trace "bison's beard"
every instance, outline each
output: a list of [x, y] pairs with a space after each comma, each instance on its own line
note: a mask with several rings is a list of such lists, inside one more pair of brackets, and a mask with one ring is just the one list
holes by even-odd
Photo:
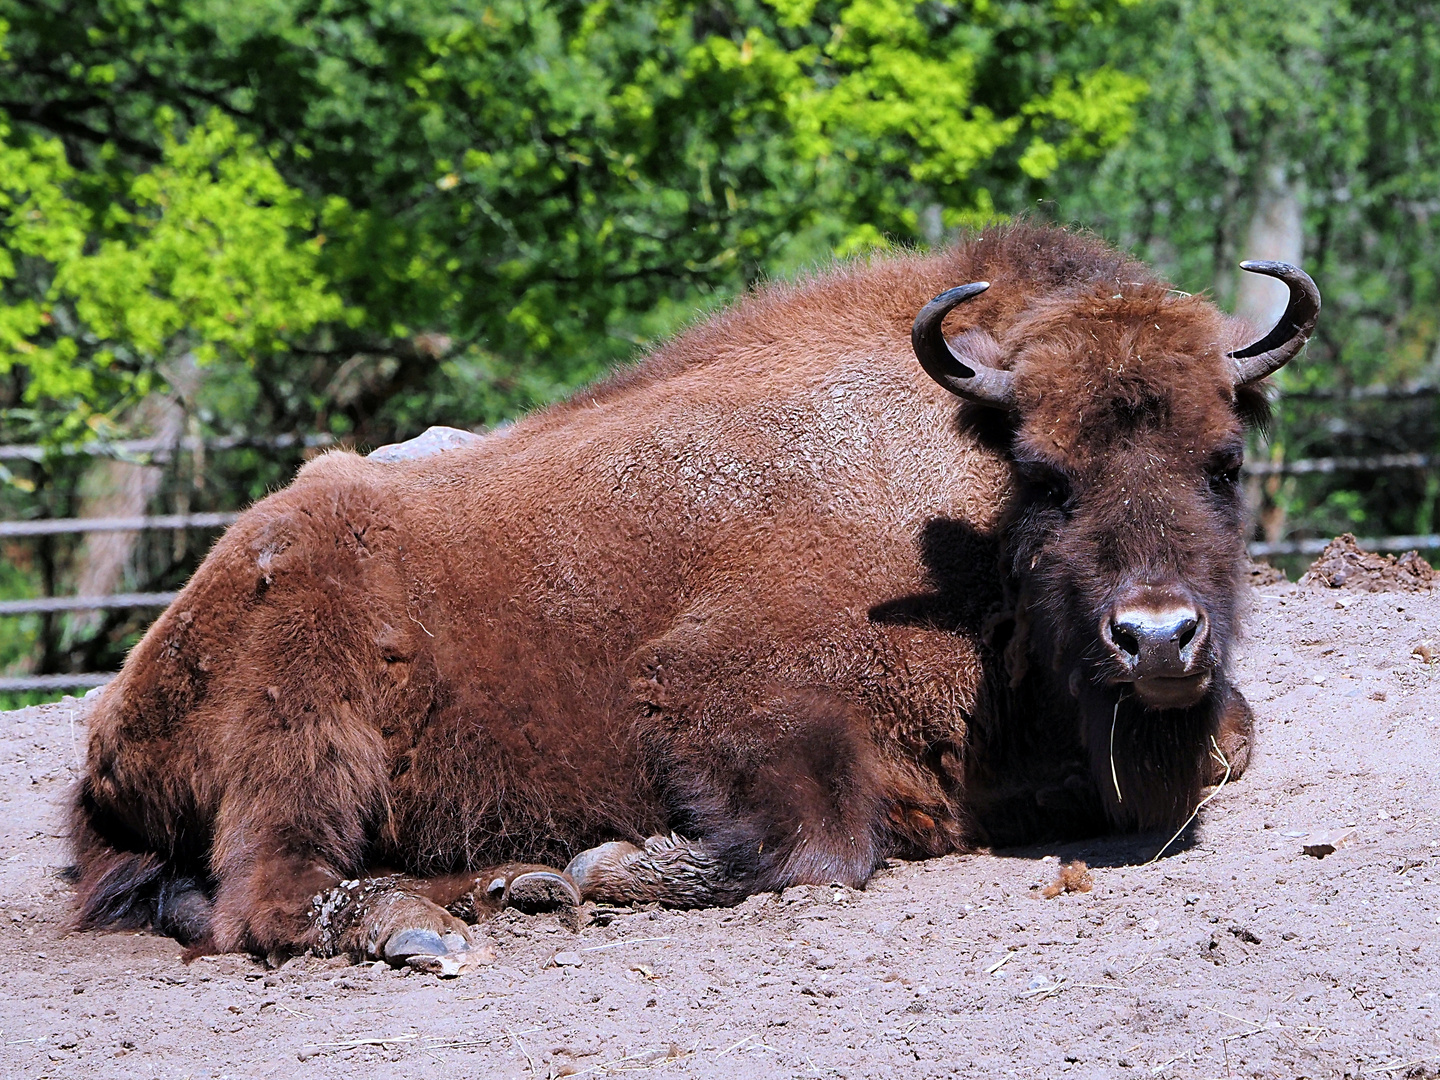
[[1194, 811], [1208, 777], [1212, 740], [1218, 735], [1223, 695], [1217, 678], [1202, 701], [1188, 708], [1159, 710], [1145, 707], [1128, 688], [1084, 686], [1080, 692], [1081, 736], [1104, 810], [1113, 827], [1123, 831], [1173, 830], [1179, 828]]

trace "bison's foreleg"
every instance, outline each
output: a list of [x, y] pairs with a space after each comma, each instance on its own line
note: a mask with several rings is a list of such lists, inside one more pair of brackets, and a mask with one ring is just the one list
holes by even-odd
[[427, 883], [397, 875], [344, 877], [311, 857], [273, 852], [241, 876], [223, 879], [216, 897], [212, 946], [218, 951], [241, 949], [259, 953], [284, 955], [309, 949], [321, 955], [348, 955], [355, 959], [385, 959], [398, 964], [415, 954], [440, 955], [465, 948], [469, 941], [467, 924], [427, 896]]
[[343, 699], [311, 698], [271, 691], [261, 698], [261, 713], [249, 715], [225, 747], [228, 781], [216, 818], [210, 862], [216, 887], [211, 928], [216, 951], [249, 951], [262, 954], [287, 954], [311, 949], [321, 953], [400, 960], [415, 952], [444, 953], [446, 935], [466, 935], [465, 924], [425, 895], [423, 883], [395, 875], [365, 877], [362, 873], [371, 840], [386, 814], [388, 766], [380, 733]]
[[442, 955], [465, 950], [471, 942], [466, 924], [420, 892], [427, 891], [424, 883], [393, 875], [345, 880], [312, 897], [307, 914], [315, 930], [314, 949], [322, 955], [346, 954], [358, 958], [383, 958], [398, 965], [413, 956]]
[[1212, 758], [1212, 766], [1208, 783], [1215, 784], [1226, 778], [1228, 766], [1228, 779], [1232, 781], [1242, 776], [1250, 761], [1254, 738], [1254, 722], [1253, 713], [1242, 693], [1231, 685], [1227, 692], [1222, 706], [1217, 739], [1218, 749], [1224, 757], [1223, 761]]

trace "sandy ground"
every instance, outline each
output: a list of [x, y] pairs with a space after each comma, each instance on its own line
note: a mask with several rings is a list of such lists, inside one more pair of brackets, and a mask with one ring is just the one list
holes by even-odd
[[[35, 1077], [579, 1076], [643, 1070], [661, 1076], [1394, 1077], [1440, 1075], [1440, 662], [1411, 652], [1440, 642], [1440, 593], [1363, 593], [1280, 584], [1257, 589], [1241, 680], [1259, 716], [1259, 752], [1247, 776], [1219, 790], [1187, 846], [1147, 866], [1164, 837], [1101, 840], [1062, 849], [970, 855], [888, 867], [863, 891], [807, 887], [754, 898], [736, 909], [693, 912], [587, 910], [580, 921], [506, 913], [487, 926], [498, 958], [495, 966], [454, 980], [300, 957], [276, 971], [240, 955], [181, 964], [175, 942], [145, 934], [67, 935], [61, 809], [85, 734], [63, 703], [0, 716], [0, 1075]], [[1094, 891], [1042, 899], [1040, 889], [1057, 878], [1057, 858], [1089, 861]], [[1322, 859], [1304, 853], [1305, 845], [1328, 840], [1340, 846]]]

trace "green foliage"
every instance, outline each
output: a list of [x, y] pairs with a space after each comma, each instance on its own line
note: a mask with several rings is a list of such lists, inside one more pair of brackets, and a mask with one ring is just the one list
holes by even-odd
[[1284, 377], [1291, 388], [1333, 379], [1361, 383], [1418, 374], [1438, 333], [1433, 315], [1440, 234], [1434, 203], [1440, 174], [1440, 26], [1430, 3], [1328, 0], [1303, 5], [1267, 0], [1238, 5], [1215, 0], [1157, 0], [1124, 13], [1114, 33], [1090, 38], [1092, 62], [1102, 57], [1143, 78], [1152, 89], [1131, 140], [1097, 169], [1074, 171], [1058, 185], [1058, 213], [1098, 227], [1170, 270], [1183, 287], [1201, 289], [1217, 284], [1228, 294], [1258, 193], [1274, 177], [1297, 190], [1304, 214], [1307, 266], [1324, 282], [1327, 308], [1316, 343], [1322, 362], [1288, 368]]
[[319, 241], [305, 238], [314, 216], [305, 199], [282, 180], [270, 160], [218, 112], [180, 141], [165, 132], [158, 165], [135, 175], [114, 169], [85, 173], [69, 165], [59, 140], [18, 136], [0, 120], [0, 298], [0, 375], [24, 368], [23, 401], [33, 434], [48, 441], [72, 440], [118, 415], [118, 411], [152, 389], [158, 364], [189, 349], [201, 363], [285, 350], [286, 339], [346, 313], [318, 270]]
[[1110, 0], [954, 5], [878, 0], [833, 3], [529, 2], [506, 0], [462, 9], [436, 0], [216, 5], [198, 0], [98, 2], [77, 10], [56, 0], [0, 0], [0, 12], [12, 22], [10, 81], [30, 123], [63, 137], [72, 156], [95, 168], [105, 152], [138, 168], [167, 154], [162, 115], [201, 124], [216, 106], [269, 149], [287, 182], [306, 192], [327, 236], [321, 270], [360, 317], [334, 348], [374, 347], [432, 330], [486, 354], [496, 370], [543, 369], [542, 383], [557, 390], [590, 378], [675, 321], [649, 319], [657, 309], [688, 310], [708, 296], [732, 295], [764, 273], [891, 241], [925, 239], [924, 213], [950, 225], [993, 213], [992, 184], [1047, 179], [1065, 158], [1095, 153], [1125, 134], [1140, 90], [1138, 81], [1101, 65], [1076, 68], [1063, 59], [1077, 34], [1124, 6]]
[[[1056, 217], [1086, 224], [1154, 262], [1186, 290], [1213, 289], [1223, 302], [1233, 295], [1251, 221], [1265, 188], [1280, 185], [1298, 200], [1303, 222], [1305, 265], [1323, 289], [1325, 309], [1306, 355], [1279, 373], [1282, 394], [1272, 439], [1292, 458], [1440, 450], [1440, 414], [1435, 398], [1357, 403], [1343, 398], [1349, 387], [1440, 380], [1440, 201], [1440, 23], [1427, 0], [1321, 0], [1303, 5], [1263, 0], [1238, 5], [1217, 0], [1155, 0], [1122, 13], [1115, 28], [1081, 42], [1082, 54], [1143, 78], [1150, 87], [1131, 138], [1095, 164], [1062, 172], [1054, 186]], [[1287, 531], [1323, 536], [1343, 527], [1373, 536], [1431, 531], [1427, 475], [1420, 473], [1339, 473], [1299, 477], [1282, 503]], [[1342, 397], [1316, 401], [1302, 396], [1319, 392]]]

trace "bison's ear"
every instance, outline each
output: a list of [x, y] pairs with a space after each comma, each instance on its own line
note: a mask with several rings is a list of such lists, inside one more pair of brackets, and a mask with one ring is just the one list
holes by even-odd
[[972, 330], [960, 335], [952, 342], [946, 342], [942, 328], [943, 319], [953, 308], [990, 288], [988, 282], [975, 282], [948, 290], [927, 303], [917, 316], [912, 328], [912, 345], [921, 365], [934, 380], [952, 393], [982, 405], [1014, 410], [1016, 401], [1013, 373], [993, 365], [1002, 357], [1001, 347], [987, 332]]
[[1285, 262], [1247, 261], [1240, 264], [1242, 270], [1278, 279], [1288, 286], [1290, 294], [1286, 310], [1273, 328], [1260, 340], [1227, 354], [1235, 363], [1235, 385], [1240, 386], [1256, 383], [1278, 370], [1298, 353], [1313, 332], [1321, 306], [1320, 294], [1313, 280], [1299, 268]]

